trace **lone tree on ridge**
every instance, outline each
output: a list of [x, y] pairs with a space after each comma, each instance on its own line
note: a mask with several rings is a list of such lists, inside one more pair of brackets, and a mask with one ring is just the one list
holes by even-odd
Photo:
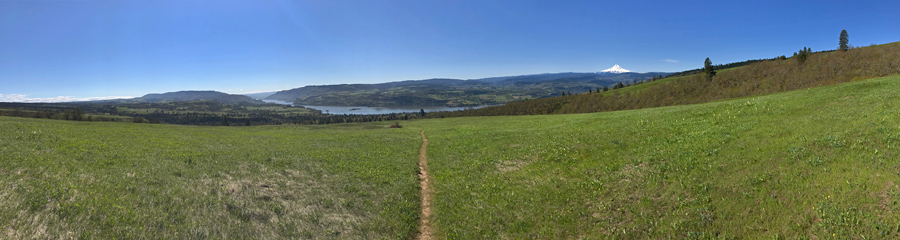
[[704, 63], [704, 72], [706, 76], [707, 80], [707, 81], [711, 81], [714, 76], [715, 76], [716, 72], [714, 69], [714, 65], [713, 67], [711, 60], [708, 58], [707, 57]]
[[846, 51], [849, 49], [849, 44], [848, 46], [849, 41], [848, 38], [849, 38], [848, 34], [846, 30], [842, 30], [840, 34], [839, 45], [839, 50]]

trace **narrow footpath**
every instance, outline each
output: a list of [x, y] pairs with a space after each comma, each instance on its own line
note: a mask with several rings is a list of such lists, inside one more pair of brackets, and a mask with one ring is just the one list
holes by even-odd
[[429, 240], [433, 239], [433, 229], [430, 222], [432, 192], [429, 185], [429, 180], [427, 160], [427, 153], [426, 153], [428, 141], [425, 135], [425, 130], [423, 129], [421, 133], [422, 143], [420, 150], [418, 165], [419, 167], [420, 191], [421, 195], [421, 209], [419, 225], [419, 234], [416, 239], [423, 240]]

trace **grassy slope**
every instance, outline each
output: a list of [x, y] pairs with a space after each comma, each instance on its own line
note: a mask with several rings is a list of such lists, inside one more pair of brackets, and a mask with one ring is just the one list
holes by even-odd
[[725, 237], [736, 238], [782, 237], [787, 239], [812, 237], [897, 238], [900, 225], [900, 171], [898, 143], [900, 139], [900, 97], [900, 76], [889, 77], [756, 97], [693, 105], [593, 114], [442, 119], [415, 122], [407, 125], [428, 129], [430, 164], [436, 196], [433, 204], [436, 227], [441, 237], [470, 239], [489, 238], [669, 238]]
[[0, 238], [100, 238], [159, 238], [163, 239], [230, 238], [404, 238], [414, 234], [418, 215], [418, 194], [415, 161], [420, 140], [415, 129], [386, 129], [387, 123], [363, 125], [334, 125], [327, 128], [290, 126], [242, 127], [207, 127], [59, 121], [37, 119], [0, 117], [0, 193]]
[[[659, 85], [671, 84], [672, 82], [683, 81], [695, 75], [689, 75], [687, 76], [671, 77], [665, 78], [655, 81], [644, 82], [642, 83], [618, 89], [612, 89], [606, 92], [602, 92], [603, 96], [610, 96], [615, 94], [638, 93], [643, 90], [655, 87]], [[744, 67], [743, 66], [737, 67], [717, 70], [717, 73], [724, 73], [732, 71]]]
[[320, 126], [208, 127], [75, 122], [20, 118], [0, 118], [0, 188], [8, 191], [0, 192], [0, 233], [9, 238], [84, 237], [109, 238], [287, 238], [407, 238], [414, 232], [418, 206], [415, 159], [419, 144], [418, 129], [428, 129], [430, 166], [435, 194], [432, 217], [439, 237], [470, 239], [493, 238], [640, 238], [761, 237], [804, 238], [808, 237], [897, 238], [900, 225], [900, 150], [896, 147], [900, 139], [900, 75], [791, 92], [693, 105], [590, 114], [435, 119], [406, 122], [403, 129], [383, 129], [387, 123]]
[[738, 67], [719, 70], [715, 77], [710, 81], [700, 74], [665, 79], [636, 85], [599, 94], [579, 94], [567, 96], [544, 98], [513, 102], [501, 105], [463, 111], [434, 113], [429, 116], [433, 118], [449, 117], [551, 114], [584, 113], [626, 110], [700, 103], [801, 89], [885, 76], [900, 74], [900, 42], [853, 49], [847, 51], [823, 52], [810, 55], [806, 62], [801, 63], [795, 58], [784, 60], [766, 60]]

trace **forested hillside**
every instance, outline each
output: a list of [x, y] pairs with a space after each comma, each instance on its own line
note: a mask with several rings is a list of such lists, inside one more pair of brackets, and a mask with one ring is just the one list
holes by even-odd
[[153, 103], [160, 102], [175, 102], [198, 101], [206, 100], [210, 101], [214, 101], [227, 104], [240, 103], [263, 103], [263, 102], [244, 95], [229, 94], [215, 91], [179, 91], [177, 92], [172, 92], [157, 94], [147, 94], [141, 97], [127, 100], [119, 100], [123, 102], [149, 102]]

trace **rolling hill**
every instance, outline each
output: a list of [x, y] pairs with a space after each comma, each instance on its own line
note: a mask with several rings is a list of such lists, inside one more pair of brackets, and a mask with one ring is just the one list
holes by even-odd
[[246, 103], [256, 103], [260, 104], [265, 102], [244, 95], [230, 94], [214, 91], [176, 91], [178, 92], [173, 92], [154, 94], [147, 94], [141, 97], [130, 99], [101, 101], [104, 102], [146, 102], [150, 103], [169, 102], [175, 102], [208, 101], [213, 101], [225, 104]]
[[588, 93], [512, 102], [501, 106], [495, 106], [456, 112], [446, 112], [430, 114], [431, 117], [476, 116], [556, 114], [602, 112], [699, 103], [787, 91], [860, 80], [869, 78], [900, 74], [900, 42], [851, 49], [847, 51], [828, 51], [811, 54], [807, 60], [801, 63], [794, 58], [759, 60], [749, 61], [736, 67], [718, 70], [718, 73], [710, 82], [698, 74], [666, 78], [600, 93]]
[[896, 145], [900, 135], [900, 116], [896, 110], [900, 103], [900, 74], [887, 77], [754, 97], [699, 104], [602, 113], [496, 117], [448, 118], [406, 123], [405, 127], [426, 128], [429, 139], [429, 166], [434, 192], [433, 215], [438, 238], [456, 239], [527, 238], [567, 239], [648, 239], [765, 238], [775, 236], [786, 239], [817, 238], [854, 238], [893, 239], [899, 237], [900, 212], [900, 149]]
[[660, 72], [643, 73], [625, 72], [599, 72], [597, 73], [555, 73], [488, 78], [470, 80], [444, 79], [413, 80], [375, 84], [352, 84], [309, 86], [277, 92], [265, 99], [294, 102], [299, 105], [356, 106], [390, 107], [399, 106], [477, 106], [501, 104], [518, 100], [540, 98], [560, 95], [564, 92], [585, 92], [622, 82], [642, 81], [668, 74]]
[[70, 121], [0, 117], [0, 185], [6, 189], [0, 197], [0, 229], [10, 238], [251, 238], [410, 238], [416, 235], [419, 207], [416, 177], [420, 130], [426, 129], [433, 199], [431, 220], [437, 239], [538, 238], [768, 238], [900, 238], [900, 202], [900, 154], [899, 75], [768, 95], [700, 104], [604, 113], [431, 119], [399, 122], [404, 128], [389, 129], [390, 122], [305, 126], [209, 127]]
[[[440, 118], [387, 122], [336, 124], [320, 126], [280, 125], [237, 127], [211, 127], [55, 120], [0, 116], [0, 194], [0, 232], [10, 239], [35, 238], [132, 238], [201, 239], [205, 238], [408, 239], [418, 235], [421, 217], [426, 215], [434, 238], [445, 239], [900, 239], [900, 95], [900, 43], [813, 54], [804, 63], [792, 59], [766, 60], [721, 70], [711, 81], [697, 75], [673, 77], [609, 91], [521, 101], [488, 110], [457, 112], [508, 116]], [[493, 86], [523, 82], [511, 77], [472, 82], [446, 79], [399, 83], [403, 87], [437, 84], [477, 84]], [[427, 159], [430, 205], [422, 205], [419, 159]], [[346, 86], [346, 91], [368, 91], [371, 86]], [[180, 99], [177, 94], [148, 99]], [[278, 112], [268, 107], [255, 110]], [[421, 214], [426, 206], [430, 215]]]
[[241, 94], [242, 95], [248, 96], [255, 99], [264, 99], [269, 96], [270, 96], [278, 91], [273, 91], [271, 92], [261, 92], [257, 93]]

